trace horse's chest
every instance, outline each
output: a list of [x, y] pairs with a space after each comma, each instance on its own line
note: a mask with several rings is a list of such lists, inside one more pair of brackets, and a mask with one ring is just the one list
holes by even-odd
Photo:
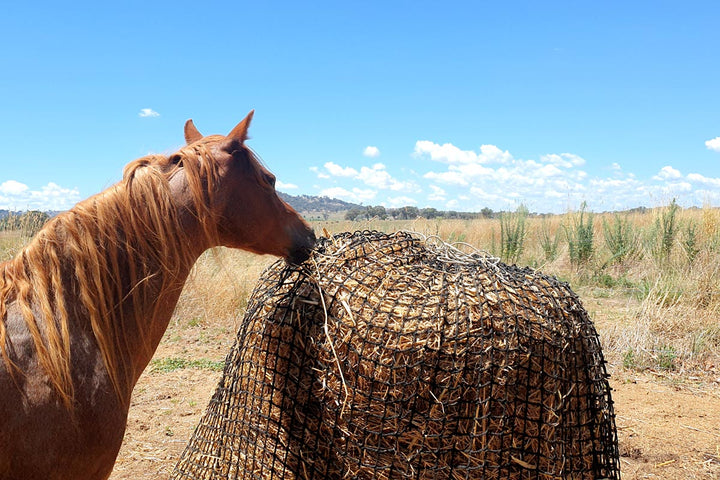
[[[44, 402], [21, 400], [23, 408], [12, 413], [12, 420], [0, 428], [0, 479], [49, 479], [66, 480], [78, 478], [93, 480], [104, 480], [109, 474], [121, 444], [125, 427], [127, 411], [119, 405], [115, 397], [95, 391], [88, 397], [80, 390], [78, 398], [94, 398], [93, 402], [78, 403], [72, 415], [61, 402], [49, 400]], [[35, 388], [36, 394], [41, 389]]]
[[55, 479], [60, 480], [80, 478], [91, 480], [104, 480], [109, 474], [122, 441], [128, 411], [120, 402], [110, 382], [100, 354], [90, 337], [81, 333], [72, 339], [71, 369], [74, 387], [74, 409], [68, 410], [49, 383], [48, 377], [33, 354], [32, 340], [16, 322], [9, 331], [13, 345], [14, 360], [23, 374], [10, 375], [4, 362], [0, 362], [0, 420], [0, 480], [25, 479]]

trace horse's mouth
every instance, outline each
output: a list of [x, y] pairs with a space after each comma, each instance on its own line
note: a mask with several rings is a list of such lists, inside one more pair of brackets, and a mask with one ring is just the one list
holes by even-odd
[[293, 246], [286, 257], [287, 262], [294, 265], [299, 265], [306, 261], [310, 256], [317, 240], [313, 230], [307, 230], [306, 232], [300, 233], [296, 233], [292, 236], [294, 241]]

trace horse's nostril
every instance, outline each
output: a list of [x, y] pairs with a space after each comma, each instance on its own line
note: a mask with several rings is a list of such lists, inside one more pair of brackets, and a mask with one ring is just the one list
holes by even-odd
[[289, 252], [287, 259], [290, 264], [300, 264], [308, 259], [317, 241], [314, 232], [310, 229], [303, 228], [301, 231], [295, 230], [292, 236], [293, 244]]
[[310, 230], [306, 238], [309, 247], [312, 248], [314, 247], [317, 241], [317, 239], [313, 230]]

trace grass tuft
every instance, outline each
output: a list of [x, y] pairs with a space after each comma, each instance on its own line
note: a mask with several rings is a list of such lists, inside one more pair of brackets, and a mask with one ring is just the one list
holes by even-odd
[[183, 369], [199, 369], [215, 371], [222, 371], [224, 367], [224, 362], [220, 361], [216, 361], [204, 358], [198, 359], [190, 359], [174, 357], [170, 358], [161, 358], [153, 359], [150, 364], [151, 372], [156, 372], [167, 373]]

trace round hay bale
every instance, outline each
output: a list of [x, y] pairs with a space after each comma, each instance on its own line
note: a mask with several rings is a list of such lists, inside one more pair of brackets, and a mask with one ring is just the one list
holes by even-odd
[[404, 233], [355, 232], [322, 239], [315, 253], [301, 268], [278, 262], [265, 271], [254, 291], [216, 392], [171, 477], [177, 479], [277, 478], [282, 479], [439, 479], [616, 479], [620, 478], [616, 430], [608, 377], [596, 331], [576, 295], [563, 283], [531, 270], [506, 265], [480, 254], [464, 254], [449, 246]]

